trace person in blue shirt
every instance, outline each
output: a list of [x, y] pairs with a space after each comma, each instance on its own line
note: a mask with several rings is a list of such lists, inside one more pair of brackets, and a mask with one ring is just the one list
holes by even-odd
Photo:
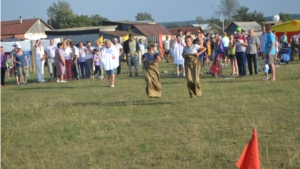
[[[271, 81], [276, 81], [275, 74], [274, 57], [276, 53], [275, 42], [275, 36], [272, 32], [271, 27], [271, 25], [267, 25], [266, 28], [267, 34], [267, 38], [265, 46], [266, 62], [268, 65], [269, 63], [269, 68], [271, 69], [272, 75]], [[265, 79], [268, 80], [268, 77]]]
[[161, 96], [161, 91], [160, 72], [158, 67], [158, 63], [161, 59], [161, 58], [158, 53], [155, 53], [155, 46], [153, 45], [148, 45], [148, 53], [146, 53], [142, 56], [143, 66], [143, 70], [145, 75], [146, 87], [146, 94], [147, 94], [149, 98], [160, 98]]
[[27, 82], [26, 70], [28, 69], [28, 62], [27, 58], [21, 48], [21, 45], [17, 45], [18, 52], [17, 52], [13, 54], [14, 56], [14, 63], [16, 64], [16, 68], [18, 73], [19, 80], [17, 81], [19, 81], [18, 85], [22, 86], [22, 82], [26, 87], [28, 85]]

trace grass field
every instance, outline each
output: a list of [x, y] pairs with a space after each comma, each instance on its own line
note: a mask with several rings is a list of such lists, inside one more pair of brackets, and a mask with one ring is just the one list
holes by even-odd
[[[300, 61], [296, 60], [293, 64], [277, 68], [277, 82], [264, 81], [262, 72], [257, 76], [227, 80], [206, 75], [201, 76], [201, 82], [203, 89], [203, 97], [190, 99], [188, 94], [185, 78], [171, 75], [174, 70], [173, 63], [159, 63], [160, 71], [166, 70], [170, 74], [161, 74], [162, 82], [162, 99], [148, 99], [145, 93], [145, 84], [144, 77], [140, 68], [140, 77], [128, 78], [127, 64], [123, 63], [123, 73], [116, 78], [115, 88], [110, 88], [107, 79], [94, 81], [84, 80], [61, 83], [52, 82], [44, 83], [38, 83], [35, 75], [31, 74], [28, 87], [20, 87], [15, 85], [12, 79], [7, 79], [8, 86], [1, 89], [1, 139], [2, 143], [1, 152], [1, 169], [8, 169], [71, 169], [75, 168], [84, 169], [102, 168], [107, 169], [144, 169], [148, 168], [169, 169], [234, 169], [236, 162], [245, 146], [251, 138], [253, 128], [257, 128], [261, 165], [261, 169], [300, 169]], [[229, 74], [230, 68], [226, 67], [224, 71], [225, 76]]]

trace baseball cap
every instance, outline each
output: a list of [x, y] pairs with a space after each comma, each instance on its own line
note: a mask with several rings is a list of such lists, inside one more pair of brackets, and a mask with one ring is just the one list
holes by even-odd
[[155, 43], [155, 46], [157, 46], [157, 43]]
[[18, 49], [22, 48], [20, 44], [17, 44], [16, 47]]
[[15, 46], [20, 45], [18, 44], [20, 43], [16, 42], [12, 45]]
[[241, 27], [237, 27], [236, 30], [238, 32], [242, 30]]

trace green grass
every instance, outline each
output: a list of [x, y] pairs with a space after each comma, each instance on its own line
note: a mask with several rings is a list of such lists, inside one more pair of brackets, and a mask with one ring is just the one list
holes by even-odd
[[[107, 80], [103, 81], [96, 80], [92, 82], [88, 80], [75, 81], [64, 83], [49, 82], [41, 84], [37, 82], [35, 74], [31, 74], [28, 87], [20, 87], [15, 85], [12, 79], [7, 79], [8, 86], [1, 89], [1, 120], [2, 124], [1, 137], [2, 144], [1, 151], [1, 168], [6, 169], [33, 168], [42, 169], [65, 168], [69, 169], [73, 168], [134, 169], [154, 168], [191, 169], [195, 168], [208, 169], [233, 169], [244, 147], [251, 138], [253, 128], [257, 128], [261, 163], [261, 169], [300, 169], [300, 63], [297, 59], [293, 64], [277, 68], [277, 82], [264, 81], [262, 73], [257, 76], [249, 76], [243, 79], [237, 78], [231, 80], [217, 79], [207, 75], [200, 76], [203, 89], [203, 97], [190, 99], [184, 78], [171, 75], [174, 70], [173, 64], [159, 63], [160, 71], [167, 70], [170, 74], [161, 74], [162, 82], [162, 99], [148, 99], [145, 93], [145, 82], [141, 70], [140, 77], [128, 78], [127, 64], [123, 63], [123, 73], [116, 78], [115, 88], [109, 88]], [[230, 70], [228, 66], [224, 70], [224, 74], [228, 75]]]

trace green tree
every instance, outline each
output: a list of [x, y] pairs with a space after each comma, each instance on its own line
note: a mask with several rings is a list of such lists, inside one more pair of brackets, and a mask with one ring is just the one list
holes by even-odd
[[58, 0], [58, 2], [53, 2], [51, 6], [49, 6], [47, 10], [47, 14], [49, 19], [49, 23], [51, 23], [51, 26], [55, 28], [56, 29], [64, 28], [68, 28], [69, 26], [69, 24], [72, 20], [74, 16], [73, 12], [70, 6], [70, 4], [63, 0]]
[[68, 26], [69, 27], [79, 27], [92, 26], [92, 24], [90, 18], [86, 15], [74, 15]]
[[151, 14], [145, 12], [143, 13], [142, 12], [138, 13], [135, 17], [137, 22], [138, 21], [154, 21], [154, 20], [151, 15]]
[[182, 25], [178, 23], [175, 23], [171, 24], [167, 27], [170, 28], [181, 28], [182, 26]]
[[91, 15], [89, 19], [90, 19], [92, 27], [93, 26], [101, 26], [102, 25], [102, 21], [108, 21], [108, 19], [104, 17], [99, 16], [101, 15], [95, 14], [97, 15]]
[[265, 21], [266, 21], [262, 12], [257, 12], [256, 10], [253, 12], [249, 12], [249, 8], [244, 6], [242, 6], [238, 9], [237, 9], [236, 13], [237, 14], [232, 17], [237, 21], [245, 21], [243, 22], [250, 21], [255, 21], [260, 24], [262, 25]]
[[204, 22], [204, 20], [202, 16], [197, 16], [196, 19], [197, 23], [200, 24]]
[[282, 20], [284, 22], [288, 21], [293, 20], [293, 19], [290, 14], [280, 13], [279, 16], [280, 16], [280, 20]]
[[233, 15], [235, 15], [236, 11], [240, 6], [240, 4], [238, 0], [220, 0], [219, 10], [221, 10], [217, 13], [223, 13], [225, 17], [226, 15], [229, 22], [230, 22], [232, 18]]

